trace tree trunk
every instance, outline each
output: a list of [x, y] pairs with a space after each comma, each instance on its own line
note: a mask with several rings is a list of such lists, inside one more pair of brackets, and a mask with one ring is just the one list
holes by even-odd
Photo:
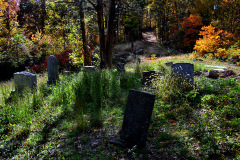
[[40, 27], [42, 28], [40, 28], [42, 32], [43, 33], [44, 33], [45, 23], [46, 12], [45, 5], [46, 7], [45, 3], [46, 5], [46, 0], [41, 0], [41, 8], [40, 23]]
[[116, 0], [109, 0], [109, 5], [108, 18], [107, 29], [106, 50], [106, 61], [109, 68], [112, 68], [112, 54], [114, 53], [112, 53], [114, 45], [114, 37], [115, 27], [114, 23], [115, 13], [115, 4]]
[[80, 0], [79, 4], [79, 8], [80, 22], [81, 29], [82, 35], [83, 48], [84, 52], [84, 66], [90, 66], [92, 64], [91, 61], [91, 55], [88, 49], [88, 48], [87, 44], [88, 45], [87, 41], [86, 30], [85, 20], [83, 19], [85, 19], [83, 9], [83, 0]]
[[105, 52], [105, 40], [104, 25], [103, 11], [103, 7], [102, 0], [97, 0], [97, 4], [96, 8], [98, 21], [96, 22], [98, 22], [99, 34], [100, 52], [100, 56], [102, 62], [103, 59], [106, 60], [106, 55], [104, 54]]

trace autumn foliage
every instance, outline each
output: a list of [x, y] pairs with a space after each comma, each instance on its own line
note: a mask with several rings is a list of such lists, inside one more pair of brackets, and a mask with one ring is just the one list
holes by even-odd
[[226, 55], [226, 50], [232, 45], [234, 44], [234, 35], [231, 33], [221, 30], [216, 31], [215, 27], [214, 27], [211, 25], [207, 26], [202, 27], [202, 31], [200, 31], [199, 35], [204, 37], [196, 41], [196, 43], [194, 47], [194, 49], [197, 53], [198, 56], [203, 56], [207, 54], [211, 53], [216, 57], [220, 59], [225, 59], [227, 54]]
[[188, 18], [184, 17], [184, 19], [182, 23], [181, 24], [181, 25], [185, 32], [185, 34], [182, 44], [183, 42], [183, 44], [188, 50], [192, 50], [193, 47], [196, 41], [199, 37], [199, 35], [198, 35], [202, 25], [203, 25], [202, 23], [202, 19], [199, 15], [195, 15], [191, 14]]

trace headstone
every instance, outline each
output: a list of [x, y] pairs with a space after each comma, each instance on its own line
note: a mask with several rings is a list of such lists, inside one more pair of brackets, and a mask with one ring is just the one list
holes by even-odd
[[139, 58], [137, 58], [137, 64], [140, 64], [141, 63], [141, 59]]
[[100, 69], [102, 69], [106, 67], [106, 63], [104, 59], [100, 62]]
[[142, 84], [146, 86], [153, 84], [152, 83], [153, 78], [154, 80], [155, 75], [155, 71], [145, 71], [141, 73], [143, 74]]
[[209, 67], [222, 69], [227, 70], [227, 67], [221, 66], [217, 66], [209, 65], [205, 65], [205, 67]]
[[25, 87], [30, 87], [28, 88], [32, 89], [37, 87], [37, 79], [36, 75], [28, 72], [22, 71], [24, 72], [18, 72], [14, 73], [14, 81], [16, 89], [16, 90], [21, 92]]
[[173, 64], [173, 62], [166, 62], [165, 65], [168, 66], [172, 66]]
[[95, 71], [95, 67], [93, 66], [84, 66], [83, 71], [84, 72], [91, 72]]
[[122, 63], [117, 63], [117, 68], [118, 72], [123, 73], [121, 72], [125, 72], [124, 64]]
[[189, 63], [175, 63], [177, 64], [173, 64], [172, 67], [172, 73], [176, 73], [180, 76], [182, 77], [186, 77], [190, 83], [193, 83], [194, 81], [194, 65]]
[[123, 124], [122, 125], [122, 129], [120, 133], [120, 139], [126, 143], [132, 145], [138, 145], [139, 147], [143, 147], [146, 145], [147, 135], [149, 127], [155, 99], [155, 95], [148, 93], [131, 89], [130, 89], [127, 101], [126, 108], [124, 116]]
[[58, 80], [58, 62], [57, 58], [53, 55], [52, 55], [48, 58], [47, 65], [48, 75], [48, 79], [47, 83], [50, 84], [56, 84], [56, 80]]

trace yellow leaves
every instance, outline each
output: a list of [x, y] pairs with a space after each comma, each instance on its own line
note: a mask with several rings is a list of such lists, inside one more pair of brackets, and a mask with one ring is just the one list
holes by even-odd
[[217, 51], [217, 53], [215, 53], [215, 56], [219, 58], [226, 56], [226, 49], [224, 48], [218, 48]]

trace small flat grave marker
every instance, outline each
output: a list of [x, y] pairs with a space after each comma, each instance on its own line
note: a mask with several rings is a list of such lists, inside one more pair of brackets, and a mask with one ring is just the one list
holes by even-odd
[[184, 77], [186, 77], [190, 83], [193, 83], [194, 79], [194, 65], [189, 63], [175, 63], [177, 64], [173, 64], [172, 67], [172, 73], [176, 73], [181, 76]]
[[149, 130], [150, 121], [153, 109], [155, 99], [155, 95], [148, 93], [136, 90], [130, 89], [127, 101], [122, 128], [120, 135], [120, 140], [129, 145], [137, 145], [140, 147], [145, 147], [147, 138], [148, 128]]
[[84, 72], [91, 72], [95, 71], [95, 67], [93, 66], [84, 66], [83, 71]]
[[56, 84], [56, 80], [58, 80], [58, 62], [57, 58], [53, 55], [52, 55], [48, 58], [47, 65], [48, 75], [48, 79], [47, 83], [50, 84]]

